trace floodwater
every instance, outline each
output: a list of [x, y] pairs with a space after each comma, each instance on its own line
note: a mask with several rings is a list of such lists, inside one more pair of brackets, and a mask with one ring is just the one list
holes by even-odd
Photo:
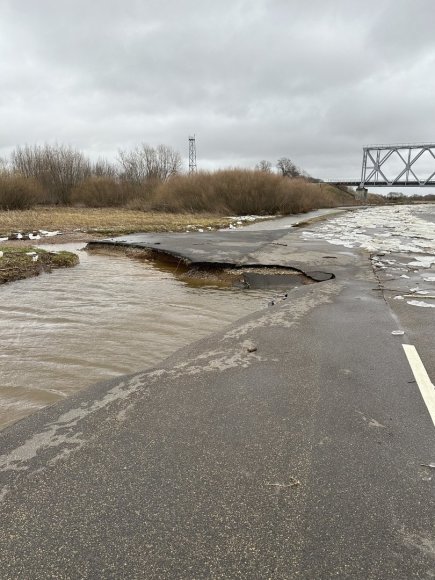
[[[270, 291], [259, 291], [190, 286], [176, 278], [170, 268], [158, 267], [149, 262], [135, 260], [122, 255], [110, 255], [94, 254], [81, 250], [79, 266], [0, 286], [0, 310], [2, 329], [0, 339], [1, 382], [0, 387], [0, 429], [37, 410], [96, 382], [151, 367], [181, 347], [226, 326], [240, 317], [265, 307], [270, 299]], [[49, 250], [78, 250], [77, 245], [65, 244], [61, 246], [49, 246]]]

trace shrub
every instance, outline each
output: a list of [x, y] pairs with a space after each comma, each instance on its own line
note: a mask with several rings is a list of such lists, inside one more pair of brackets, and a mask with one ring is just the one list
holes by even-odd
[[0, 175], [0, 210], [23, 210], [31, 208], [42, 199], [42, 191], [38, 182], [31, 178], [26, 178], [21, 175], [12, 173], [4, 173]]
[[71, 203], [74, 205], [97, 208], [100, 207], [117, 207], [124, 206], [130, 209], [138, 209], [145, 210], [149, 208], [149, 201], [156, 187], [156, 183], [151, 179], [142, 184], [124, 180], [119, 180], [115, 178], [92, 176], [84, 181], [73, 189], [71, 193]]
[[205, 172], [200, 172], [195, 174], [177, 176], [158, 186], [151, 201], [151, 207], [157, 211], [180, 212], [206, 212], [215, 211], [219, 213], [224, 213], [226, 208], [214, 196], [214, 191], [212, 181], [212, 174]]
[[37, 179], [43, 187], [47, 196], [46, 201], [53, 203], [69, 204], [71, 190], [89, 176], [91, 172], [89, 160], [81, 152], [64, 145], [47, 145], [41, 146], [37, 145], [31, 146], [18, 147], [11, 153], [11, 162], [13, 170], [29, 178]]
[[223, 214], [265, 214], [269, 215], [301, 213], [320, 207], [332, 207], [345, 204], [349, 205], [357, 203], [351, 194], [338, 190], [332, 186], [320, 183], [314, 183], [304, 178], [291, 178], [265, 172], [239, 169], [232, 169], [213, 172], [201, 172], [185, 176], [177, 176], [158, 186], [151, 202], [152, 209], [159, 211], [182, 212], [211, 212]]
[[111, 207], [120, 206], [124, 204], [126, 200], [122, 188], [117, 180], [109, 177], [100, 177], [94, 176], [87, 179], [75, 187], [71, 193], [71, 203], [75, 205], [82, 205], [88, 207]]

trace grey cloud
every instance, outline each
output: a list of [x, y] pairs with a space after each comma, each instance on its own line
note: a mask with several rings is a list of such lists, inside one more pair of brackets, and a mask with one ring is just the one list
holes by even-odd
[[252, 166], [262, 157], [273, 161], [286, 154], [312, 174], [324, 177], [359, 173], [362, 146], [367, 142], [432, 140], [435, 136], [433, 113], [435, 42], [431, 28], [435, 13], [433, 0], [369, 0], [363, 3], [356, 0], [225, 0], [221, 1], [165, 0], [30, 1], [4, 2], [0, 0], [0, 74], [2, 78], [0, 156], [18, 144], [49, 141], [70, 143], [95, 156], [101, 153], [114, 158], [119, 147], [130, 147], [141, 141], [170, 144], [186, 155], [188, 133], [198, 134], [198, 162], [204, 166], [241, 165]]

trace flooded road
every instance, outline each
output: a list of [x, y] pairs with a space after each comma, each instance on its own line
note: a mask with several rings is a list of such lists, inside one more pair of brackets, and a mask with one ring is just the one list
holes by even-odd
[[[37, 410], [98, 381], [141, 370], [154, 365], [181, 347], [221, 328], [241, 317], [266, 306], [271, 291], [247, 291], [206, 287], [193, 287], [176, 279], [170, 268], [158, 268], [147, 262], [131, 259], [122, 255], [109, 255], [93, 254], [80, 250], [80, 265], [71, 269], [60, 270], [0, 287], [0, 312], [2, 328], [0, 343], [1, 382], [0, 387], [0, 429]], [[78, 250], [78, 245], [64, 244], [60, 246], [49, 246], [50, 250]]]
[[[188, 283], [174, 276], [174, 266], [153, 263], [129, 258], [119, 253], [107, 255], [82, 251], [79, 266], [0, 286], [0, 312], [2, 328], [0, 335], [0, 428], [12, 423], [34, 411], [99, 381], [151, 367], [185, 345], [215, 332], [241, 317], [265, 307], [272, 297], [281, 294], [278, 290], [248, 290], [194, 286], [195, 279]], [[414, 319], [422, 312], [431, 314], [435, 306], [433, 295], [435, 272], [434, 205], [365, 209], [336, 216], [298, 233], [301, 239], [316, 240], [350, 249], [361, 248], [373, 254], [373, 265], [385, 282], [395, 280], [390, 292], [395, 306], [411, 309], [409, 316]], [[249, 226], [245, 230], [289, 228], [292, 217]], [[77, 245], [64, 244], [60, 246], [47, 246], [51, 250], [78, 250]]]

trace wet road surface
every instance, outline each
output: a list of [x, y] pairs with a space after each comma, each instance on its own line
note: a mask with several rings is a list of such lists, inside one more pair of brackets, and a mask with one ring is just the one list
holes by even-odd
[[[385, 255], [372, 239], [370, 249], [350, 239], [355, 228], [331, 220], [331, 231], [315, 225], [307, 232], [283, 231], [281, 237], [267, 236], [246, 259], [335, 273], [335, 279], [291, 290], [287, 299], [238, 321], [223, 331], [178, 352], [155, 368], [88, 389], [1, 432], [2, 520], [0, 547], [4, 578], [343, 578], [384, 579], [433, 578], [435, 573], [435, 513], [433, 476], [435, 429], [427, 404], [419, 391], [420, 376], [414, 374], [401, 345], [413, 343], [420, 352], [429, 377], [434, 378], [433, 346], [435, 309], [416, 307], [404, 300], [394, 300], [407, 314], [392, 308], [379, 273], [388, 278], [388, 268], [412, 268], [413, 274], [431, 278], [434, 266], [398, 265], [399, 255]], [[432, 255], [430, 234], [423, 243], [419, 250], [405, 250], [409, 262]], [[424, 226], [410, 214], [402, 216], [408, 227]], [[379, 222], [363, 227], [385, 234]], [[243, 259], [239, 246], [231, 252]], [[414, 313], [427, 312], [424, 322]], [[392, 217], [385, 213], [386, 226]]]

